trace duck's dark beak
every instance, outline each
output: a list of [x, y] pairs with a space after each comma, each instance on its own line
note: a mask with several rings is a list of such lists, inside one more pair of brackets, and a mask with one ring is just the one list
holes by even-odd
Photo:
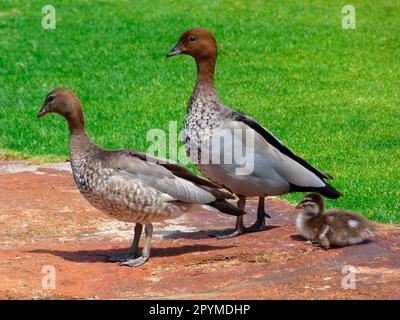
[[301, 209], [302, 208], [302, 204], [298, 204], [295, 208], [297, 209]]
[[178, 44], [168, 53], [167, 53], [166, 57], [169, 58], [167, 57], [171, 57], [182, 53], [182, 51], [179, 46], [179, 44]]
[[48, 113], [48, 110], [47, 105], [44, 105], [41, 109], [37, 115], [37, 118], [39, 118]]

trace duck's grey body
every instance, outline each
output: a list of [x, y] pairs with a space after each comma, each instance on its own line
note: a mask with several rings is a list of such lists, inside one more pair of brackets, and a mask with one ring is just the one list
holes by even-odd
[[[259, 196], [259, 204], [256, 223], [250, 228], [244, 229], [242, 217], [238, 217], [235, 232], [226, 237], [235, 236], [247, 231], [265, 230], [265, 214], [264, 204], [265, 196], [280, 195], [290, 192], [301, 191], [316, 191], [330, 198], [338, 198], [341, 194], [323, 180], [332, 177], [318, 170], [296, 155], [267, 130], [250, 117], [223, 104], [217, 96], [214, 81], [214, 74], [217, 57], [217, 46], [215, 38], [208, 30], [201, 28], [194, 28], [182, 34], [177, 44], [166, 56], [169, 57], [183, 53], [191, 56], [196, 60], [197, 74], [196, 84], [189, 104], [184, 134], [186, 150], [191, 161], [206, 177], [236, 194], [240, 200], [238, 205], [244, 208], [247, 196]], [[246, 150], [244, 158], [239, 156], [242, 150]]]
[[[189, 104], [184, 133], [185, 147], [190, 159], [204, 175], [213, 181], [227, 188], [237, 195], [250, 196], [267, 196], [280, 195], [291, 191], [292, 186], [315, 188], [324, 188], [327, 184], [321, 179], [330, 177], [314, 169], [314, 172], [283, 153], [270, 143], [259, 133], [242, 120], [255, 121], [241, 113], [222, 104], [216, 95], [196, 87]], [[248, 151], [249, 161], [248, 165], [253, 169], [247, 174], [238, 174], [238, 168], [245, 167], [243, 163], [237, 163], [234, 155], [226, 155], [227, 151], [232, 151], [237, 145], [246, 150], [247, 142], [246, 134], [252, 134]], [[226, 149], [225, 140], [220, 140], [221, 134], [230, 136], [233, 142], [233, 149]], [[277, 143], [286, 148], [283, 144], [264, 128], [260, 126], [260, 128], [271, 135]], [[218, 163], [212, 163], [213, 159], [221, 160]], [[208, 148], [203, 146], [207, 144], [206, 140], [210, 142]], [[232, 162], [224, 162], [228, 157]], [[204, 151], [210, 155], [204, 157]], [[227, 157], [218, 157], [218, 153]], [[206, 158], [208, 163], [203, 163]]]

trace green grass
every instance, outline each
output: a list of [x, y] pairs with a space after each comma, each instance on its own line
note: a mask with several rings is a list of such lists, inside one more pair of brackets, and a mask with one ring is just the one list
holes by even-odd
[[[204, 26], [213, 31], [218, 39], [220, 56], [218, 61], [216, 79], [219, 95], [226, 104], [252, 115], [300, 155], [317, 167], [334, 175], [333, 185], [345, 194], [340, 200], [327, 202], [329, 207], [333, 206], [360, 211], [376, 221], [400, 223], [399, 145], [400, 137], [400, 89], [400, 3], [396, 1], [353, 1], [357, 14], [357, 30], [341, 29], [341, 8], [349, 2], [343, 1], [226, 1], [52, 1], [57, 11], [57, 30], [41, 29], [41, 1], [34, 2], [2, 0], [0, 7], [0, 148], [25, 158], [64, 159], [68, 156], [68, 140], [67, 127], [61, 117], [49, 116], [39, 120], [34, 118], [49, 90], [62, 85], [74, 90], [85, 106], [88, 130], [96, 142], [108, 148], [131, 147], [140, 150], [147, 150], [146, 133], [151, 128], [168, 129], [169, 120], [176, 120], [182, 129], [187, 104], [195, 79], [195, 65], [189, 57], [163, 58], [167, 51], [172, 48], [181, 32], [196, 26]], [[299, 200], [300, 194], [284, 196], [294, 202]]]

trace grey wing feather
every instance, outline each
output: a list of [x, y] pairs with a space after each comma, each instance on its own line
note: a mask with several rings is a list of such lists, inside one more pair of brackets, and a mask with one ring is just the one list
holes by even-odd
[[141, 159], [140, 155], [137, 157], [133, 157], [124, 150], [114, 151], [115, 156], [110, 156], [111, 154], [107, 157], [108, 160], [105, 164], [103, 160], [103, 165], [118, 171], [123, 174], [128, 184], [130, 179], [140, 181], [145, 185], [168, 195], [174, 200], [192, 203], [208, 203], [216, 200], [216, 198], [209, 192], [197, 186], [193, 183], [176, 176], [167, 169], [157, 163], [146, 161]]
[[238, 121], [240, 121], [244, 123], [250, 127], [258, 133], [270, 144], [276, 148], [281, 152], [287, 156], [300, 164], [315, 174], [322, 179], [333, 179], [330, 175], [315, 168], [303, 159], [298, 156], [277, 138], [269, 131], [258, 123], [252, 118], [239, 111], [231, 109], [233, 113], [233, 118]]

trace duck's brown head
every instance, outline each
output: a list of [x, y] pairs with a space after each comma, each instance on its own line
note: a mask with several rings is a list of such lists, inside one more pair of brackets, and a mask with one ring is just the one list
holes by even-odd
[[217, 57], [217, 46], [216, 41], [214, 37], [211, 32], [204, 28], [194, 28], [183, 33], [175, 47], [165, 56], [168, 57], [174, 56], [180, 54], [186, 54], [191, 56], [197, 61], [207, 60], [211, 58], [211, 59], [215, 60]]
[[312, 215], [317, 215], [323, 213], [324, 209], [324, 203], [323, 199], [320, 194], [316, 193], [311, 193], [307, 195], [302, 199], [302, 200], [296, 207], [296, 208], [305, 210], [308, 213]]
[[46, 97], [42, 107], [37, 115], [38, 118], [43, 116], [49, 113], [57, 113], [64, 117], [68, 122], [70, 129], [84, 129], [84, 122], [83, 109], [79, 99], [75, 96], [73, 92], [66, 88], [58, 88], [48, 93]]

